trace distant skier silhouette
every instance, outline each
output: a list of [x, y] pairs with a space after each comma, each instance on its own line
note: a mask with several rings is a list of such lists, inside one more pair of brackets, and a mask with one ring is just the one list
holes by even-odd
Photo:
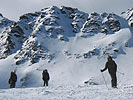
[[46, 68], [44, 71], [43, 69], [42, 78], [44, 82], [44, 86], [43, 84], [44, 87], [45, 85], [48, 86], [48, 82], [50, 78], [49, 74]]
[[10, 77], [8, 81], [9, 85], [10, 83], [10, 88], [14, 88], [16, 83], [17, 79], [16, 71], [12, 72], [11, 71]]
[[100, 71], [103, 72], [107, 69], [108, 69], [108, 71], [111, 77], [111, 83], [113, 88], [116, 88], [117, 86], [117, 79], [116, 75], [117, 69], [117, 65], [114, 60], [113, 60], [111, 56], [108, 56], [107, 60], [108, 60], [105, 65], [105, 68]]

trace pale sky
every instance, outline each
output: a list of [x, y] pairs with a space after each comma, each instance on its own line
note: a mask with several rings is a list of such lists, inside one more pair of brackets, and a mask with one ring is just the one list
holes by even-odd
[[133, 8], [133, 0], [0, 0], [0, 14], [1, 12], [3, 16], [8, 18], [12, 20], [18, 20], [19, 16], [20, 16], [26, 13], [31, 12], [38, 11], [49, 6], [55, 5], [56, 6], [64, 6], [75, 7], [82, 11], [85, 11], [86, 13], [90, 13], [95, 11], [96, 12], [100, 13], [105, 12], [113, 12], [119, 14], [124, 11], [125, 11], [130, 8]]

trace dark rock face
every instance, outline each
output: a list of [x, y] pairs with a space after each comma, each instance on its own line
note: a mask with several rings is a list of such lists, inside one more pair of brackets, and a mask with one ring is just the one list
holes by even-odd
[[128, 11], [122, 12], [122, 14], [124, 17], [128, 22], [131, 27], [133, 27], [133, 8], [129, 8], [131, 9], [126, 10]]
[[20, 49], [14, 57], [16, 61], [17, 66], [18, 65], [23, 63], [27, 61], [29, 61], [33, 64], [37, 62], [41, 59], [45, 60], [46, 58], [49, 62], [52, 58], [52, 55], [48, 54], [48, 52], [44, 49], [40, 46], [42, 45], [39, 45], [34, 37], [31, 37], [27, 40], [26, 40], [21, 50]]
[[99, 14], [94, 12], [90, 14], [87, 20], [82, 29], [82, 32], [86, 33], [90, 33], [88, 34], [93, 35], [100, 32], [103, 33], [108, 34], [113, 33], [120, 30], [121, 29], [120, 25], [120, 21], [117, 19], [115, 14], [106, 14], [108, 13]]
[[0, 42], [1, 40], [0, 45], [0, 59], [6, 58], [8, 56], [14, 53], [18, 50], [20, 45], [22, 44], [24, 36], [24, 34], [23, 30], [19, 28], [19, 26], [14, 25], [16, 24], [15, 22], [10, 20], [6, 18], [1, 15], [0, 26], [1, 31], [0, 34]]

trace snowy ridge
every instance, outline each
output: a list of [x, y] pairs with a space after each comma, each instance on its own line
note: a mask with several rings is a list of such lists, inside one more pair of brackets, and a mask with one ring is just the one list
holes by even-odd
[[[20, 17], [20, 21], [18, 23], [21, 28], [22, 26], [22, 28], [24, 32], [30, 34], [25, 36], [31, 36], [26, 38], [29, 38], [27, 41], [30, 41], [30, 37], [37, 38], [35, 40], [38, 46], [39, 44], [41, 48], [48, 52], [50, 52], [51, 51], [49, 47], [46, 47], [46, 45], [44, 45], [43, 41], [40, 41], [40, 38], [44, 37], [45, 39], [47, 38], [56, 39], [56, 38], [62, 41], [69, 41], [69, 37], [73, 37], [78, 33], [82, 34], [79, 36], [84, 37], [89, 37], [99, 33], [100, 32], [107, 35], [108, 34], [113, 34], [123, 28], [129, 28], [128, 24], [127, 26], [123, 26], [123, 21], [125, 25], [126, 22], [124, 18], [123, 20], [122, 17], [118, 16], [115, 14], [109, 14], [105, 13], [101, 14], [95, 13], [96, 12], [89, 14], [89, 15], [74, 8], [68, 7], [64, 7], [59, 8], [55, 6], [50, 7], [46, 8], [45, 8], [40, 11], [41, 12], [29, 13], [24, 15]], [[108, 54], [114, 55], [115, 58], [116, 56], [118, 51], [119, 51], [119, 48], [122, 49], [120, 46], [118, 49], [118, 50], [113, 50], [111, 52], [107, 50], [110, 49], [114, 49], [114, 47], [105, 47], [95, 48], [95, 46], [90, 50], [89, 49], [88, 54], [82, 54], [86, 56], [95, 55], [101, 56], [106, 55], [110, 55]], [[25, 59], [32, 61], [30, 62], [34, 63], [38, 62], [38, 57], [29, 56], [28, 58]], [[19, 54], [21, 53], [18, 53], [15, 58], [16, 59], [16, 63], [21, 62], [25, 61], [24, 60], [23, 58], [19, 58]], [[123, 53], [122, 50], [120, 50], [119, 54]], [[111, 42], [113, 43], [107, 44], [110, 45], [115, 42]], [[128, 43], [128, 39], [125, 44], [126, 44]], [[24, 50], [22, 47], [22, 51], [25, 52]], [[81, 54], [75, 54], [78, 55], [83, 55]], [[52, 54], [47, 54], [49, 55], [54, 55]], [[35, 59], [37, 60], [32, 60], [30, 59]], [[108, 52], [109, 53], [104, 53], [104, 52]], [[29, 54], [32, 55], [32, 54], [33, 53]], [[55, 56], [51, 57], [53, 58]], [[104, 49], [105, 48], [106, 48], [108, 49]], [[103, 50], [98, 50], [101, 49]], [[93, 49], [94, 47], [94, 51]]]
[[[54, 53], [50, 54], [51, 51], [49, 47], [46, 47], [47, 43], [46, 44], [43, 42], [49, 38], [49, 40], [58, 39], [62, 41], [70, 41], [70, 37], [73, 37], [77, 35], [75, 34], [80, 34], [79, 36], [83, 37], [84, 38], [89, 38], [90, 36], [94, 36], [95, 34], [102, 33], [107, 35], [110, 34], [115, 34], [115, 32], [117, 32], [121, 29], [126, 28], [130, 28], [127, 23], [125, 19], [115, 14], [106, 14], [108, 13], [99, 14], [95, 12], [88, 14], [80, 11], [76, 8], [66, 7], [63, 6], [59, 8], [55, 6], [50, 6], [52, 7], [45, 8], [40, 11], [32, 13], [28, 13], [21, 16], [18, 22], [11, 23], [10, 27], [6, 29], [8, 31], [4, 31], [3, 36], [4, 34], [4, 38], [0, 38], [2, 39], [1, 45], [5, 43], [5, 42], [2, 41], [9, 41], [10, 43], [11, 44], [6, 43], [7, 47], [5, 45], [1, 47], [1, 56], [0, 58], [5, 58], [9, 55], [13, 53], [17, 52], [15, 57], [14, 57], [16, 61], [16, 64], [24, 63], [26, 61], [31, 61], [31, 63], [35, 63], [39, 61], [40, 58], [48, 58], [43, 56], [46, 55], [51, 55], [50, 59], [54, 57]], [[120, 50], [115, 50], [116, 52], [113, 52], [114, 47], [100, 47], [96, 48], [96, 46], [94, 46], [87, 52], [89, 53], [82, 54], [86, 57], [92, 55], [96, 55], [101, 56], [110, 54], [116, 56], [116, 53], [115, 55], [113, 54], [119, 51]], [[42, 51], [40, 52], [45, 52], [42, 57], [40, 56], [42, 55], [38, 54], [31, 50], [27, 50], [30, 48], [33, 49], [33, 47], [30, 47], [30, 45], [36, 46], [34, 48], [38, 48], [38, 44]], [[128, 11], [127, 16], [132, 16]], [[113, 42], [108, 44], [109, 45], [115, 43], [115, 41], [111, 41]], [[109, 50], [107, 49], [112, 49], [111, 54]], [[5, 40], [5, 36], [6, 37], [10, 37]], [[44, 41], [40, 41], [40, 38], [44, 40]], [[128, 40], [127, 39], [126, 44], [128, 44]], [[10, 34], [14, 35], [13, 38]], [[78, 55], [83, 55], [81, 54], [75, 54]], [[27, 41], [24, 43], [25, 39]], [[107, 53], [102, 53], [104, 52], [109, 52]], [[119, 48], [123, 49], [120, 46]], [[32, 38], [34, 38], [33, 42]], [[132, 10], [131, 8], [130, 13]], [[28, 54], [26, 53], [31, 52]], [[48, 54], [45, 53], [47, 52]]]
[[[31, 28], [28, 33], [31, 31], [31, 35], [27, 41], [31, 41], [33, 40], [29, 40], [33, 37], [38, 39], [35, 39], [36, 43], [43, 49], [46, 51], [50, 48], [45, 48], [45, 46], [43, 42], [42, 44], [39, 38], [45, 37], [43, 38], [58, 38], [59, 40], [68, 41], [68, 37], [72, 36], [75, 34], [71, 31], [77, 30], [79, 29], [74, 29], [77, 27], [73, 24], [75, 23], [77, 24], [81, 23], [81, 26], [79, 27], [80, 29], [82, 25], [85, 21], [85, 18], [87, 18], [87, 14], [84, 13], [79, 11], [76, 9], [68, 7], [61, 7], [60, 9], [54, 6], [53, 7], [45, 8], [40, 11], [42, 12], [37, 12], [34, 14], [27, 14], [20, 17], [19, 25], [23, 26], [23, 23], [26, 22], [30, 23]], [[15, 59], [17, 59], [17, 63], [20, 62], [24, 61], [23, 57], [19, 58], [19, 54], [21, 55], [21, 53], [19, 53], [15, 56]], [[41, 56], [37, 57], [29, 56], [30, 57], [26, 58], [27, 60], [30, 59], [36, 59], [35, 61], [31, 60], [32, 64], [33, 62], [35, 63], [40, 57]], [[76, 23], [77, 19], [78, 16], [84, 19], [80, 19], [81, 21], [77, 20], [79, 21]], [[26, 51], [24, 51], [26, 48], [28, 48], [23, 46], [21, 51], [24, 52]], [[32, 54], [28, 54], [28, 55], [32, 55], [35, 53], [30, 53]], [[24, 43], [28, 43], [26, 45], [31, 43], [26, 42]], [[23, 53], [23, 56], [25, 56], [25, 53]], [[72, 24], [71, 26], [72, 23], [74, 28], [72, 28]], [[42, 57], [40, 58], [45, 58], [47, 57]], [[23, 19], [24, 21], [24, 22], [22, 21]], [[33, 43], [35, 41], [31, 42]], [[24, 31], [26, 32], [25, 29]], [[30, 51], [29, 49], [28, 52]], [[46, 55], [45, 53], [44, 55]], [[47, 55], [49, 55], [48, 53]]]

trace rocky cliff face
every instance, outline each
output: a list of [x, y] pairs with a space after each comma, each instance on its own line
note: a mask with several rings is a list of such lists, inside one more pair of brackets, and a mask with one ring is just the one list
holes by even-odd
[[1, 40], [0, 45], [0, 59], [5, 58], [9, 55], [13, 54], [14, 53], [18, 50], [20, 49], [24, 39], [25, 39], [25, 35], [24, 37], [25, 33], [23, 31], [22, 27], [21, 29], [20, 27], [17, 23], [6, 18], [1, 15], [0, 18], [1, 16], [0, 21], [0, 42]]
[[[133, 19], [132, 21], [133, 15], [133, 9], [129, 9], [127, 12], [123, 12], [124, 17], [119, 16], [115, 14], [111, 14], [105, 13], [99, 14], [95, 12], [88, 14], [78, 10], [79, 9], [68, 7], [64, 7], [64, 6], [59, 8], [55, 6], [45, 8], [40, 11], [32, 13], [28, 13], [21, 16], [17, 22], [11, 21], [4, 17], [0, 13], [0, 59], [6, 58], [8, 56], [14, 53], [15, 53], [14, 60], [15, 58], [16, 64], [20, 64], [25, 62], [29, 60], [32, 64], [37, 62], [41, 59], [49, 61], [54, 58], [54, 54], [50, 52], [51, 50], [45, 46], [47, 41], [47, 40], [54, 39], [64, 42], [69, 42], [69, 38], [72, 37], [76, 36], [76, 34], [81, 33], [81, 37], [85, 38], [89, 38], [90, 36], [94, 36], [99, 33], [106, 34], [106, 35], [110, 34], [114, 34], [124, 27], [122, 27], [124, 23], [123, 22], [123, 21], [127, 23], [132, 27]], [[88, 52], [94, 55], [99, 55], [102, 49], [95, 48], [94, 50]], [[110, 46], [116, 45], [113, 41], [110, 45]], [[107, 48], [104, 52], [105, 52], [109, 51], [108, 50]], [[113, 51], [118, 53], [118, 50]], [[83, 55], [86, 57], [87, 54]]]
[[113, 14], [109, 14], [105, 13], [99, 14], [95, 12], [94, 12], [90, 14], [89, 15], [86, 22], [85, 23], [82, 29], [82, 32], [86, 33], [90, 33], [88, 34], [93, 35], [100, 32], [103, 33], [108, 34], [113, 33], [120, 30], [121, 29], [120, 24], [120, 22], [118, 18], [117, 20], [117, 15]]
[[122, 13], [123, 17], [127, 20], [130, 26], [133, 27], [133, 8], [128, 9], [127, 11], [123, 12]]

